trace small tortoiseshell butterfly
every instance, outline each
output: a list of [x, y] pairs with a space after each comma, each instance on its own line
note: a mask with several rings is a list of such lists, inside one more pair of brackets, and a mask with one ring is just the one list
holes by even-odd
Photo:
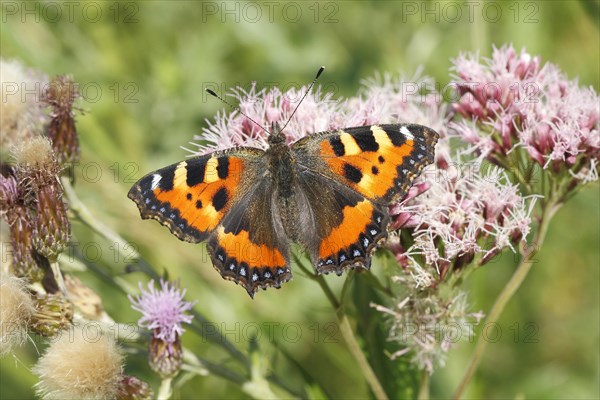
[[303, 138], [288, 146], [283, 131], [275, 124], [268, 137], [269, 149], [239, 147], [192, 158], [155, 171], [140, 179], [127, 194], [137, 205], [143, 219], [153, 218], [169, 228], [180, 240], [196, 243], [205, 241], [213, 264], [223, 277], [243, 286], [252, 298], [258, 288], [277, 287], [291, 279], [290, 260], [290, 242], [298, 243], [306, 249], [318, 273], [341, 272], [354, 267], [369, 268], [371, 255], [386, 237], [389, 221], [388, 206], [402, 199], [421, 170], [433, 161], [438, 134], [430, 128], [413, 124], [387, 124], [346, 128], [338, 131], [317, 133]]

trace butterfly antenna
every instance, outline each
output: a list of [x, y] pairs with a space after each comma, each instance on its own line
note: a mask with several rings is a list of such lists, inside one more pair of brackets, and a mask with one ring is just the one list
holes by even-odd
[[213, 90], [206, 88], [206, 92], [215, 97], [233, 109], [238, 111], [247, 118], [259, 127], [268, 134], [270, 134], [270, 132], [259, 123], [250, 117], [241, 110], [239, 106], [235, 107], [230, 103], [215, 93]]
[[308, 88], [299, 102], [295, 108], [285, 124], [280, 130], [281, 131], [285, 130], [284, 129], [288, 124], [296, 112], [300, 105], [311, 89], [316, 82], [320, 75], [321, 75], [325, 68], [324, 66], [321, 66], [318, 71], [315, 77], [310, 84]]

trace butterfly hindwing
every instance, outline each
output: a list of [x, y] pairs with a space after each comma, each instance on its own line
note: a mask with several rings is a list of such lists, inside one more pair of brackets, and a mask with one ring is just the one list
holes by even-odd
[[389, 222], [389, 217], [382, 207], [347, 187], [325, 177], [312, 170], [305, 170], [299, 174], [299, 188], [306, 197], [308, 203], [312, 209], [314, 234], [304, 239], [304, 244], [319, 274], [333, 272], [340, 274], [347, 268], [359, 267], [370, 268], [370, 257], [379, 244], [387, 237], [387, 226]]
[[206, 240], [224, 218], [233, 203], [247, 191], [249, 186], [245, 182], [251, 181], [259, 170], [264, 152], [258, 149], [248, 148], [242, 148], [229, 151], [224, 151], [196, 157], [160, 169], [141, 178], [130, 190], [128, 195], [137, 205], [143, 219], [153, 218], [169, 228], [179, 239], [195, 243]]
[[289, 266], [289, 245], [284, 231], [280, 221], [275, 217], [273, 191], [269, 180], [258, 180], [244, 197], [234, 204], [222, 222], [208, 239], [207, 246], [210, 255], [215, 267], [225, 279], [232, 280], [243, 286], [252, 297], [259, 287], [265, 289], [270, 286], [279, 288], [281, 284], [291, 279], [291, 272]]

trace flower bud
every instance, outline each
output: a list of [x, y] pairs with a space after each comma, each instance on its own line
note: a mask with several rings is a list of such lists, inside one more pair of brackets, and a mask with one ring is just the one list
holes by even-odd
[[70, 233], [70, 224], [66, 214], [66, 208], [61, 198], [63, 190], [58, 177], [60, 169], [50, 143], [46, 138], [38, 137], [24, 143], [14, 150], [14, 157], [17, 165], [16, 172], [21, 184], [25, 186], [28, 192], [25, 201], [32, 202], [36, 210], [35, 218], [33, 222], [34, 235], [32, 240], [35, 248], [41, 255], [50, 259], [55, 259], [60, 252], [66, 247]]
[[72, 324], [73, 314], [73, 304], [65, 298], [62, 294], [56, 294], [39, 294], [35, 300], [36, 311], [33, 316], [31, 321], [30, 328], [37, 333], [43, 336], [50, 337], [56, 335], [56, 333], [68, 327]]
[[61, 165], [68, 163], [73, 163], [79, 159], [79, 142], [75, 124], [75, 120], [73, 110], [73, 103], [79, 96], [78, 88], [69, 76], [58, 76], [51, 81], [48, 89], [44, 92], [44, 96], [43, 100], [52, 107], [51, 119], [47, 129], [47, 136], [51, 139], [53, 148]]
[[167, 341], [154, 337], [153, 337], [150, 344], [149, 351], [149, 364], [152, 370], [158, 374], [162, 378], [167, 378], [175, 376], [178, 372], [182, 364], [183, 358], [181, 343], [178, 337], [174, 342], [170, 343]]
[[25, 194], [23, 188], [12, 175], [8, 176], [0, 175], [0, 213], [7, 223], [10, 230], [10, 241], [12, 253], [12, 265], [13, 273], [18, 277], [23, 277], [32, 282], [41, 281], [45, 273], [38, 266], [34, 257], [34, 249], [32, 241], [34, 235], [32, 219], [34, 218], [30, 209], [25, 203]]
[[154, 398], [154, 394], [149, 384], [141, 380], [136, 377], [124, 375], [122, 379], [120, 385], [118, 393], [116, 397], [117, 400], [148, 400]]

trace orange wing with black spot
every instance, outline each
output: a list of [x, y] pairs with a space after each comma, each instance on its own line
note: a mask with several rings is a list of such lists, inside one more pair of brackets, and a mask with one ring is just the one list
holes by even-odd
[[258, 170], [264, 151], [251, 148], [243, 148], [232, 151], [216, 152], [208, 155], [191, 158], [158, 170], [143, 177], [129, 190], [128, 197], [136, 203], [143, 219], [153, 218], [169, 228], [180, 240], [196, 243], [206, 240], [223, 219], [233, 204], [249, 190], [249, 186], [242, 184]]
[[251, 148], [239, 148], [189, 159], [155, 171], [140, 179], [131, 189], [128, 195], [137, 205], [143, 219], [153, 218], [166, 226], [181, 240], [197, 243], [205, 240], [214, 266], [225, 279], [232, 280], [245, 287], [250, 295], [254, 294], [258, 287], [278, 286], [292, 277], [288, 267], [289, 253], [285, 237], [269, 218], [271, 214], [269, 197], [271, 193], [268, 180], [263, 179], [262, 175], [267, 169], [263, 150]]
[[314, 210], [320, 217], [315, 219], [316, 239], [307, 244], [318, 271], [340, 273], [348, 267], [361, 266], [369, 269], [371, 254], [386, 237], [389, 220], [387, 206], [402, 198], [425, 166], [433, 162], [434, 150], [438, 135], [434, 130], [418, 125], [393, 124], [346, 128], [337, 132], [326, 132], [305, 138], [291, 145], [298, 163], [298, 174], [301, 178], [301, 186]]
[[433, 162], [434, 148], [439, 135], [430, 128], [413, 124], [387, 124], [348, 128], [335, 132], [324, 133], [303, 139], [293, 145], [310, 159], [317, 159], [323, 161], [330, 178], [336, 179], [369, 199], [382, 204], [391, 204], [403, 197], [411, 186], [414, 179], [425, 166]]

